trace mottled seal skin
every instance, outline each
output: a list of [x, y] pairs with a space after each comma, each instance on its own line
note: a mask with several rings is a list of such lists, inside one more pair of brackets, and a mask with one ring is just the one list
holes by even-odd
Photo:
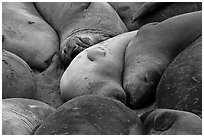
[[31, 135], [34, 129], [44, 121], [55, 109], [45, 103], [36, 100], [21, 98], [12, 98], [8, 99], [3, 99], [2, 102], [2, 134], [5, 135]]
[[85, 96], [80, 96], [68, 101], [61, 106], [45, 120], [37, 130], [36, 129], [35, 135], [125, 135], [132, 134], [137, 135], [142, 133], [142, 123], [138, 116], [134, 112], [119, 101], [106, 98], [95, 95], [83, 95]]
[[123, 77], [123, 86], [125, 91], [127, 95], [127, 103], [130, 107], [135, 108], [139, 108], [146, 104], [150, 98], [155, 98], [156, 89], [159, 81], [163, 73], [167, 67], [170, 62], [184, 49], [188, 46], [199, 37], [202, 33], [202, 11], [197, 11], [199, 12], [195, 12], [184, 14], [170, 18], [160, 23], [154, 23], [148, 24], [142, 27], [138, 32], [136, 36], [129, 44], [126, 50], [125, 55], [125, 61]]
[[194, 42], [178, 55], [169, 65], [165, 71], [158, 85], [156, 93], [156, 98], [157, 106], [160, 108], [178, 109], [179, 110], [189, 111], [198, 115], [202, 118], [202, 41], [201, 36], [199, 39]]
[[12, 98], [16, 97], [26, 98], [30, 98], [30, 99], [34, 98], [34, 96], [36, 92], [37, 87], [35, 77], [34, 79], [34, 74], [30, 67], [28, 65], [23, 59], [16, 55], [8, 51], [4, 50], [2, 52], [2, 98]]
[[3, 2], [2, 5], [2, 48], [15, 54], [22, 58], [31, 68], [42, 71], [44, 70], [50, 65], [49, 62], [54, 53], [59, 51], [59, 40], [57, 35], [53, 28], [45, 21], [35, 8], [34, 4], [31, 2]]
[[60, 90], [63, 100], [67, 101], [78, 96], [89, 94], [95, 94], [119, 100], [124, 103], [126, 102], [126, 95], [123, 89], [122, 84], [122, 76], [124, 61], [124, 54], [127, 46], [130, 41], [134, 38], [138, 31], [134, 31], [121, 34], [102, 42], [95, 45], [86, 49], [77, 55], [72, 61], [63, 74], [60, 83]]
[[202, 2], [170, 2], [172, 3], [166, 2], [147, 2], [137, 10], [135, 12], [133, 15], [132, 19], [135, 26], [135, 28], [139, 29], [140, 28], [144, 25], [148, 23], [155, 22], [160, 22], [172, 17], [175, 16], [186, 13], [198, 11], [202, 10]]
[[[75, 56], [83, 50], [88, 47], [112, 37], [117, 35], [128, 31], [127, 28], [120, 18], [116, 12], [108, 3], [102, 2], [84, 2], [80, 3], [71, 2], [67, 3], [35, 3], [36, 7], [40, 12], [46, 21], [57, 31], [60, 38], [60, 46], [61, 58], [65, 65], [68, 65]], [[55, 11], [55, 13], [52, 12]]]
[[144, 121], [143, 126], [143, 134], [148, 135], [201, 135], [202, 133], [202, 119], [196, 115], [192, 113], [186, 111], [182, 111], [170, 109], [158, 109], [150, 112], [144, 115], [143, 118]]

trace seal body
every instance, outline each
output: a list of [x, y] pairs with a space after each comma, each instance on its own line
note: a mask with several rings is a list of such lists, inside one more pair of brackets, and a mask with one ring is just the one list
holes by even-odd
[[62, 96], [65, 101], [69, 100], [75, 97], [87, 94], [95, 94], [115, 99], [119, 100], [124, 103], [126, 99], [126, 95], [122, 87], [122, 78], [123, 66], [124, 54], [127, 46], [130, 41], [134, 38], [138, 31], [131, 31], [133, 32], [124, 33], [97, 44], [93, 46], [88, 48], [77, 55], [67, 68], [63, 75], [61, 79], [60, 86], [60, 91]]
[[157, 104], [159, 108], [163, 108], [176, 109], [185, 111], [189, 111], [198, 115], [202, 118], [202, 42], [201, 37], [189, 46], [177, 56], [167, 68], [164, 73], [158, 85], [156, 94], [156, 98]]
[[30, 99], [20, 98], [11, 98], [9, 99], [3, 99], [2, 102], [2, 134], [5, 135], [31, 135], [34, 129], [42, 123], [55, 109], [48, 105], [42, 102]]
[[42, 71], [50, 65], [50, 59], [52, 58], [53, 54], [59, 50], [59, 41], [56, 33], [49, 24], [48, 25], [35, 8], [32, 2], [3, 2], [2, 5], [2, 29], [3, 41], [2, 45], [3, 49], [4, 49], [13, 53], [17, 55], [27, 62], [26, 63], [32, 68]]
[[[162, 75], [169, 63], [183, 50], [199, 37], [202, 33], [202, 21], [201, 17], [202, 13], [201, 11], [197, 12], [194, 12], [181, 15], [170, 18], [160, 23], [154, 23], [148, 24], [142, 27], [138, 32], [136, 36], [129, 44], [126, 50], [125, 55], [125, 61], [123, 77], [123, 86], [127, 95], [129, 101], [127, 102], [131, 107], [135, 108], [142, 107], [143, 103], [152, 98], [155, 99], [155, 95], [157, 86]], [[190, 29], [190, 31], [186, 31]]]
[[196, 115], [192, 113], [184, 111], [175, 110], [171, 109], [158, 109], [151, 112], [144, 117], [144, 125], [143, 134], [148, 135], [201, 135], [202, 133], [202, 119]]
[[[47, 22], [51, 24], [56, 31], [57, 31], [60, 38], [60, 51], [62, 60], [65, 64], [69, 64], [72, 59], [80, 52], [86, 48], [112, 37], [122, 33], [127, 32], [127, 28], [120, 18], [116, 12], [108, 3], [102, 2], [84, 2], [80, 3], [71, 2], [67, 3], [35, 3], [37, 8], [43, 16]], [[55, 12], [53, 15], [53, 10]]]
[[123, 135], [134, 134], [134, 135], [142, 133], [142, 125], [141, 121], [137, 115], [123, 104], [118, 101], [106, 98], [95, 95], [85, 95], [83, 96], [77, 97], [65, 103], [61, 106], [45, 120], [43, 124], [36, 130], [35, 135], [118, 135], [122, 134]]
[[37, 86], [36, 85], [36, 80], [35, 80], [33, 71], [31, 69], [25, 61], [16, 55], [8, 51], [4, 50], [2, 52], [2, 98], [12, 98], [16, 97], [27, 98], [34, 98], [34, 94], [35, 96]]
[[198, 11], [202, 10], [202, 3], [200, 2], [162, 2], [147, 2], [134, 12], [132, 18], [135, 28], [139, 29], [140, 28], [144, 25], [148, 23], [156, 22], [160, 22], [172, 17], [175, 16], [182, 14]]

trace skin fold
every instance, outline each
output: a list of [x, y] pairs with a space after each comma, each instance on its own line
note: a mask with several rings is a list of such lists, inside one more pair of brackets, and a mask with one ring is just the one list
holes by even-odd
[[127, 28], [120, 18], [116, 12], [108, 3], [102, 2], [82, 2], [80, 3], [70, 2], [68, 3], [35, 3], [36, 7], [41, 14], [44, 18], [57, 32], [60, 38], [60, 48], [61, 58], [65, 65], [68, 66], [72, 59], [79, 53], [83, 50], [93, 45], [112, 37], [117, 35], [128, 31]]
[[170, 18], [160, 23], [154, 23], [148, 24], [142, 27], [138, 32], [136, 36], [129, 44], [126, 50], [125, 55], [125, 61], [123, 77], [123, 86], [125, 91], [127, 95], [127, 103], [130, 107], [135, 108], [139, 108], [141, 107], [151, 99], [155, 97], [156, 88], [161, 77], [164, 71], [170, 62], [184, 49], [199, 37], [202, 33], [202, 17], [201, 19], [202, 12], [194, 12], [181, 15]]
[[2, 102], [2, 134], [5, 135], [30, 135], [35, 127], [41, 124], [55, 109], [48, 105], [42, 102], [36, 100], [21, 98], [11, 98], [9, 99], [3, 99]]

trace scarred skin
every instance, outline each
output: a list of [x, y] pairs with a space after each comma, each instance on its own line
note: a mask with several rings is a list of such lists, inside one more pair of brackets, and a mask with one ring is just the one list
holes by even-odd
[[28, 135], [32, 134], [33, 130], [34, 129], [42, 123], [55, 109], [48, 105], [42, 102], [36, 100], [21, 98], [11, 98], [9, 99], [3, 99], [2, 102], [2, 134], [5, 135]]
[[64, 73], [61, 79], [60, 86], [60, 91], [62, 96], [65, 101], [81, 95], [90, 94], [96, 94], [107, 97], [119, 100], [124, 103], [126, 102], [126, 95], [122, 87], [122, 75], [123, 67], [124, 53], [128, 44], [131, 40], [137, 33], [137, 31], [133, 31], [127, 33], [121, 34], [117, 36], [107, 40], [88, 48], [76, 56], [70, 64]]
[[59, 41], [56, 33], [51, 26], [49, 26], [34, 7], [33, 3], [29, 2], [3, 2], [2, 5], [2, 48], [15, 54], [22, 58], [30, 67], [41, 71], [48, 67], [50, 64], [50, 59], [53, 55], [53, 54], [59, 50]]
[[141, 121], [137, 115], [130, 109], [120, 102], [119, 101], [95, 95], [85, 95], [83, 96], [77, 97], [65, 103], [61, 106], [45, 120], [43, 124], [36, 130], [35, 135], [141, 135], [142, 131], [142, 125]]
[[138, 108], [142, 107], [145, 103], [147, 103], [150, 98], [155, 98], [155, 94], [157, 85], [164, 71], [168, 65], [178, 54], [195, 40], [202, 34], [202, 23], [201, 12], [194, 12], [185, 14], [173, 17], [164, 21], [160, 23], [154, 23], [148, 24], [142, 27], [138, 32], [136, 36], [129, 44], [126, 50], [125, 55], [125, 61], [123, 77], [123, 86], [125, 91], [127, 95], [127, 103], [130, 107], [134, 108]]
[[36, 81], [34, 77], [34, 73], [33, 72], [26, 62], [21, 58], [18, 56], [8, 51], [4, 50], [2, 52], [2, 98], [11, 98], [15, 97], [28, 98], [34, 98], [34, 94], [35, 96], [37, 86], [36, 85]]
[[79, 53], [83, 50], [93, 45], [112, 37], [122, 33], [127, 32], [127, 28], [113, 8], [107, 3], [103, 2], [86, 2], [76, 3], [74, 2], [64, 3], [35, 3], [36, 7], [40, 12], [46, 21], [57, 31], [60, 38], [60, 48], [61, 58], [65, 65], [68, 65], [73, 58]]
[[200, 37], [177, 56], [169, 65], [165, 71], [158, 85], [156, 93], [156, 99], [158, 107], [161, 108], [177, 109], [192, 112], [202, 117], [202, 42], [201, 37]]
[[143, 133], [143, 134], [148, 135], [201, 135], [202, 133], [202, 119], [196, 115], [192, 113], [186, 111], [182, 111], [170, 109], [158, 109], [156, 110], [151, 112], [145, 116], [143, 117], [144, 121], [143, 128], [144, 126]]

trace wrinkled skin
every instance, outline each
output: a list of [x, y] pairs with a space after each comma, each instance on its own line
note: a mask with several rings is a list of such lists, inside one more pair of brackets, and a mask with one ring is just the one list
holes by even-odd
[[2, 98], [12, 98], [17, 97], [26, 98], [30, 98], [30, 99], [34, 98], [35, 92], [36, 94], [36, 80], [35, 80], [33, 72], [26, 62], [21, 58], [14, 54], [8, 51], [4, 50], [2, 52]]
[[119, 101], [106, 98], [95, 95], [85, 95], [83, 96], [77, 97], [65, 103], [61, 106], [45, 120], [43, 124], [36, 130], [35, 135], [125, 135], [132, 134], [137, 135], [142, 133], [142, 125], [141, 121], [137, 115], [123, 104]]
[[175, 58], [167, 68], [164, 73], [158, 85], [156, 95], [156, 99], [158, 107], [161, 108], [177, 109], [187, 111], [193, 112], [201, 117], [202, 115], [202, 43], [201, 36], [199, 39], [194, 42], [189, 46]]
[[[60, 48], [61, 58], [65, 65], [68, 66], [72, 59], [79, 53], [83, 50], [93, 45], [112, 37], [117, 35], [128, 31], [127, 28], [113, 8], [107, 3], [103, 2], [82, 2], [80, 3], [71, 2], [67, 3], [35, 3], [36, 7], [40, 12], [46, 21], [57, 31], [60, 38]], [[55, 13], [52, 12], [55, 11]]]
[[8, 99], [3, 99], [2, 102], [2, 134], [5, 135], [28, 135], [32, 134], [33, 130], [43, 122], [55, 109], [48, 105], [42, 102], [30, 99], [20, 98], [12, 98]]
[[125, 91], [127, 95], [127, 105], [132, 108], [140, 108], [144, 105], [150, 101], [150, 98], [155, 98], [156, 89], [159, 81], [163, 73], [167, 67], [170, 62], [183, 50], [199, 37], [202, 33], [202, 12], [193, 12], [189, 13], [170, 18], [160, 23], [151, 23], [144, 26], [139, 30], [136, 36], [129, 44], [126, 50], [125, 55], [125, 61], [123, 77], [123, 86]]
[[185, 111], [174, 110], [168, 109], [160, 109], [150, 112], [143, 117], [144, 121], [144, 125], [143, 134], [148, 135], [201, 135], [202, 133], [202, 119], [196, 115], [192, 113]]

